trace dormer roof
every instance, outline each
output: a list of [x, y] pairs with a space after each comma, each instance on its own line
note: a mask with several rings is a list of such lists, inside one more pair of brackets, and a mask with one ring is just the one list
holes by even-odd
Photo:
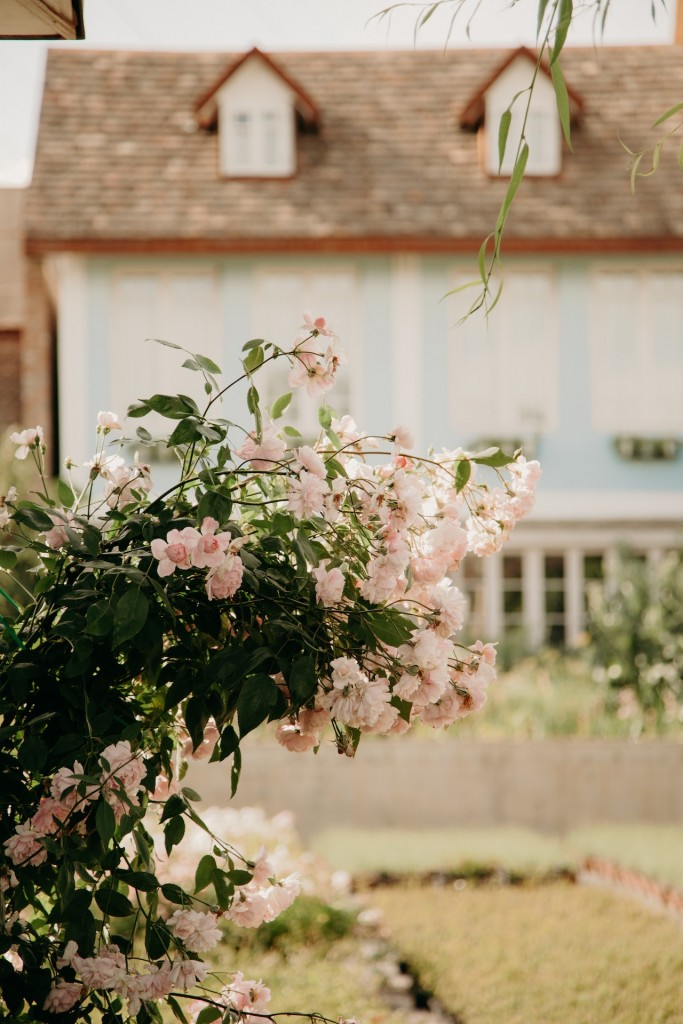
[[[465, 130], [477, 131], [485, 120], [485, 98], [488, 91], [493, 85], [515, 62], [521, 58], [528, 60], [532, 65], [536, 65], [538, 58], [536, 54], [526, 47], [522, 46], [510, 52], [506, 57], [478, 88], [469, 100], [460, 115], [460, 127]], [[567, 82], [567, 91], [569, 98], [571, 122], [577, 122], [584, 108], [584, 98]], [[551, 80], [550, 67], [545, 59], [540, 62], [539, 71]]]
[[291, 93], [295, 108], [303, 124], [311, 129], [319, 126], [320, 114], [314, 101], [298, 82], [288, 75], [274, 59], [258, 48], [254, 47], [231, 64], [221, 76], [197, 102], [196, 115], [199, 126], [205, 129], [212, 129], [216, 127], [218, 116], [218, 95], [233, 75], [248, 62], [258, 60], [264, 63], [283, 83]]

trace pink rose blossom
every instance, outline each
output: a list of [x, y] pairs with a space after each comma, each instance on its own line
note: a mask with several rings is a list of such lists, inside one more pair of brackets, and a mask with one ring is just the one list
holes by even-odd
[[171, 965], [169, 975], [169, 979], [173, 989], [180, 988], [185, 992], [194, 987], [205, 980], [210, 970], [210, 966], [204, 962], [192, 959], [177, 959]]
[[285, 444], [278, 435], [275, 427], [266, 427], [263, 431], [259, 442], [255, 433], [250, 433], [240, 448], [236, 449], [236, 454], [245, 461], [250, 461], [253, 468], [258, 471], [270, 470], [277, 468], [277, 464], [281, 461], [285, 453]]
[[217, 918], [215, 914], [191, 910], [178, 910], [169, 918], [167, 923], [174, 935], [182, 941], [187, 948], [195, 952], [201, 952], [212, 948], [220, 941], [221, 933], [217, 925]]
[[323, 513], [325, 497], [330, 493], [330, 489], [326, 481], [303, 469], [298, 478], [288, 481], [288, 490], [287, 509], [300, 519], [307, 519], [314, 515], [319, 515]]
[[326, 606], [332, 606], [339, 603], [342, 599], [345, 583], [344, 575], [338, 567], [327, 570], [325, 561], [310, 572], [316, 581], [316, 596], [317, 602]]
[[174, 529], [168, 532], [165, 542], [159, 538], [152, 540], [151, 545], [152, 555], [159, 560], [158, 573], [160, 577], [165, 577], [173, 573], [176, 568], [189, 569], [192, 565], [192, 552], [201, 538], [200, 532], [191, 527], [186, 527], [181, 530]]
[[389, 436], [393, 443], [394, 451], [409, 450], [414, 447], [415, 442], [412, 432], [407, 428], [403, 426], [396, 426], [389, 432]]
[[222, 563], [224, 555], [232, 540], [232, 535], [228, 532], [216, 534], [219, 525], [216, 520], [210, 517], [205, 517], [200, 528], [200, 535], [190, 554], [192, 564], [197, 568], [216, 567]]
[[79, 974], [84, 984], [93, 989], [113, 990], [119, 984], [126, 972], [126, 965], [125, 958], [115, 946], [97, 956], [84, 958], [74, 955], [70, 963]]
[[46, 835], [54, 833], [59, 827], [60, 823], [67, 817], [69, 810], [51, 797], [43, 797], [40, 801], [38, 810], [31, 820], [32, 827], [38, 835]]
[[83, 990], [82, 984], [72, 982], [60, 981], [50, 989], [43, 1005], [43, 1010], [56, 1014], [61, 1014], [71, 1010], [81, 997]]
[[67, 527], [72, 530], [80, 530], [74, 516], [70, 511], [62, 509], [48, 515], [53, 523], [52, 529], [44, 533], [44, 543], [49, 547], [55, 550], [59, 549], [68, 542]]
[[315, 318], [308, 312], [304, 312], [303, 317], [304, 322], [298, 329], [325, 336], [335, 337], [335, 333], [327, 324], [326, 318], [321, 316]]
[[328, 711], [322, 708], [316, 707], [301, 709], [298, 714], [298, 723], [301, 732], [307, 734], [318, 734], [330, 721], [330, 716]]
[[223, 600], [233, 597], [241, 585], [244, 571], [244, 565], [239, 555], [227, 552], [220, 564], [210, 570], [206, 579], [206, 591], [210, 600]]
[[109, 411], [100, 411], [98, 414], [98, 429], [105, 433], [107, 433], [112, 430], [121, 430], [122, 426], [116, 413]]
[[280, 724], [277, 729], [275, 735], [276, 740], [289, 751], [294, 752], [307, 752], [313, 749], [317, 744], [317, 738], [314, 734], [306, 733], [302, 733], [298, 724], [292, 722]]
[[47, 860], [47, 850], [38, 842], [39, 834], [34, 830], [29, 822], [25, 822], [17, 827], [15, 834], [4, 842], [6, 856], [12, 861], [15, 866], [23, 866], [27, 865], [38, 866]]
[[326, 467], [322, 459], [314, 449], [309, 446], [303, 446], [297, 450], [294, 465], [297, 471], [304, 469], [321, 479], [326, 479], [327, 473]]
[[232, 922], [242, 927], [251, 928], [257, 928], [266, 921], [270, 909], [262, 891], [252, 892], [242, 889], [235, 897], [227, 915]]
[[19, 460], [25, 460], [31, 449], [40, 450], [44, 451], [44, 438], [42, 426], [37, 426], [34, 428], [29, 428], [21, 432], [15, 432], [10, 435], [10, 440], [19, 446], [15, 454], [15, 458]]
[[245, 979], [241, 971], [236, 971], [233, 976], [231, 983], [223, 988], [221, 997], [229, 1007], [241, 1015], [250, 1012], [257, 1013], [263, 1013], [270, 1000], [271, 995], [270, 991], [261, 980], [257, 982]]
[[467, 606], [466, 599], [459, 589], [451, 584], [449, 580], [444, 580], [440, 585], [432, 588], [429, 593], [430, 604], [436, 614], [435, 631], [442, 637], [448, 637], [461, 629], [464, 623]]

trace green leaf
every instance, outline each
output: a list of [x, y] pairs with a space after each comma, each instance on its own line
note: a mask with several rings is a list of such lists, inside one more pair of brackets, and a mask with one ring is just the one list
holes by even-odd
[[671, 107], [654, 122], [652, 126], [654, 128], [658, 126], [679, 112], [683, 111], [683, 102], [680, 102]]
[[150, 917], [147, 920], [145, 931], [145, 947], [149, 957], [153, 960], [157, 960], [164, 956], [170, 947], [172, 939], [172, 934], [167, 926], [160, 919], [154, 920]]
[[192, 696], [188, 701], [185, 710], [185, 723], [193, 744], [193, 750], [196, 750], [203, 740], [204, 732], [205, 727], [211, 714], [203, 698], [196, 696]]
[[235, 886], [243, 886], [249, 884], [253, 878], [253, 874], [246, 870], [238, 869], [234, 869], [227, 872], [227, 876]]
[[200, 371], [200, 366], [196, 360], [192, 358], [187, 358], [182, 364], [182, 368], [186, 368], [195, 371]]
[[555, 93], [557, 108], [565, 139], [570, 150], [574, 151], [571, 142], [570, 110], [568, 93], [566, 83], [559, 62], [555, 61], [550, 66], [551, 78]]
[[189, 787], [181, 787], [181, 793], [186, 801], [200, 802], [202, 798], [195, 790]]
[[456, 493], [460, 493], [469, 481], [471, 473], [471, 463], [469, 459], [463, 459], [458, 462], [455, 474], [455, 481]]
[[550, 62], [551, 66], [556, 62], [564, 46], [571, 23], [573, 12], [573, 0], [560, 0], [554, 37], [553, 45], [550, 51]]
[[199, 893], [206, 888], [212, 883], [214, 873], [217, 869], [217, 865], [215, 860], [212, 856], [207, 854], [201, 858], [197, 867], [195, 875], [195, 893]]
[[220, 1019], [224, 1011], [215, 1006], [206, 1006], [198, 1014], [195, 1024], [211, 1024]]
[[161, 893], [166, 900], [176, 905], [191, 905], [191, 899], [180, 886], [176, 884], [169, 883], [161, 886]]
[[213, 872], [212, 882], [214, 889], [217, 903], [221, 909], [227, 909], [230, 905], [234, 891], [233, 885], [226, 883], [227, 874], [218, 868]]
[[275, 705], [279, 692], [277, 686], [271, 677], [265, 674], [257, 674], [246, 679], [238, 698], [237, 705], [237, 712], [240, 732], [240, 736], [243, 737], [268, 718], [271, 708]]
[[24, 505], [15, 511], [13, 517], [14, 521], [37, 531], [44, 532], [51, 530], [54, 525], [49, 515], [42, 509], [36, 506], [30, 505]]
[[177, 816], [169, 820], [164, 829], [164, 838], [166, 853], [170, 854], [172, 848], [180, 843], [185, 833], [185, 823], [183, 817]]
[[278, 419], [284, 412], [291, 402], [292, 398], [292, 392], [286, 392], [278, 397], [273, 403], [270, 410], [270, 415], [273, 420]]
[[168, 799], [165, 804], [160, 821], [162, 822], [183, 813], [186, 809], [187, 805], [183, 798], [176, 794], [172, 794]]
[[173, 1013], [177, 1020], [181, 1022], [181, 1024], [188, 1024], [188, 1019], [184, 1013], [176, 998], [171, 995], [167, 995], [165, 998]]
[[145, 624], [149, 609], [149, 601], [141, 589], [134, 587], [129, 587], [124, 593], [116, 605], [113, 641], [114, 647], [118, 647], [138, 634]]
[[185, 395], [168, 396], [168, 395], [157, 394], [144, 400], [150, 409], [167, 418], [176, 419], [182, 419], [188, 416], [200, 416], [200, 411], [193, 399]]
[[537, 39], [540, 35], [542, 26], [545, 13], [549, 0], [538, 0], [537, 25]]
[[115, 618], [113, 609], [108, 601], [100, 601], [90, 606], [87, 611], [86, 616], [86, 633], [92, 636], [101, 637], [106, 635], [113, 629]]
[[140, 426], [136, 428], [136, 434], [139, 439], [144, 442], [152, 442], [152, 435], [145, 427]]
[[129, 405], [127, 411], [127, 416], [131, 418], [140, 418], [146, 415], [151, 411], [149, 405], [144, 401], [139, 401]]
[[510, 207], [523, 179], [529, 154], [529, 148], [527, 143], [525, 142], [522, 147], [515, 163], [504, 199], [499, 212], [496, 224], [496, 232], [499, 236], [502, 232]]
[[318, 423], [326, 430], [330, 428], [332, 420], [332, 410], [326, 405], [321, 405], [318, 409]]
[[499, 171], [499, 173], [503, 163], [508, 135], [512, 120], [512, 112], [508, 109], [503, 112], [500, 119], [498, 137]]
[[114, 836], [116, 828], [116, 823], [113, 810], [109, 804], [102, 798], [98, 806], [95, 817], [95, 821], [96, 829], [105, 847]]
[[16, 552], [7, 548], [0, 547], [0, 568], [7, 570], [10, 570], [14, 568], [17, 562], [17, 556]]
[[124, 869], [116, 869], [114, 873], [115, 878], [140, 891], [147, 892], [153, 891], [159, 887], [159, 882], [155, 875], [150, 872], [142, 871], [136, 871]]
[[318, 680], [314, 658], [310, 655], [303, 655], [293, 661], [287, 681], [292, 697], [296, 704], [302, 705], [313, 696], [317, 689]]
[[95, 892], [94, 896], [96, 904], [103, 914], [113, 917], [127, 917], [131, 915], [135, 912], [134, 908], [131, 902], [128, 898], [111, 887], [111, 885], [106, 885]]
[[374, 636], [389, 646], [396, 647], [409, 640], [412, 636], [415, 628], [413, 622], [405, 616], [391, 608], [386, 608], [366, 615], [368, 625]]
[[242, 347], [242, 352], [247, 352], [255, 348], [255, 347], [263, 345], [266, 341], [262, 338], [258, 338], [247, 341]]
[[233, 762], [231, 768], [231, 798], [235, 796], [237, 789], [241, 772], [241, 751], [238, 746], [233, 753]]
[[191, 444], [202, 440], [202, 435], [199, 429], [199, 421], [196, 417], [188, 416], [180, 421], [167, 439], [166, 446], [168, 448], [176, 447], [183, 444]]
[[60, 478], [57, 482], [57, 492], [59, 500], [64, 507], [71, 507], [74, 503], [75, 497], [70, 487], [63, 481]]
[[257, 369], [263, 362], [265, 357], [263, 348], [259, 345], [257, 345], [250, 349], [243, 360], [243, 365], [246, 372], [250, 373]]
[[22, 767], [28, 771], [37, 773], [40, 772], [44, 765], [48, 754], [48, 747], [40, 737], [29, 734], [17, 751], [17, 759]]
[[203, 355], [196, 353], [194, 357], [199, 366], [205, 371], [212, 374], [221, 374], [222, 372], [219, 366], [209, 358]]
[[172, 349], [181, 351], [185, 351], [181, 346], [175, 343], [165, 340], [166, 339], [153, 338], [149, 338], [145, 339], [146, 341], [158, 344]]
[[206, 517], [214, 518], [220, 524], [225, 524], [230, 518], [233, 506], [232, 499], [227, 495], [217, 490], [207, 490], [202, 496], [198, 504], [197, 513], [198, 520], [201, 521]]
[[235, 752], [239, 747], [239, 738], [235, 730], [232, 726], [226, 726], [221, 733], [220, 750], [220, 760], [224, 760]]
[[514, 456], [510, 456], [498, 449], [494, 449], [491, 453], [487, 452], [472, 456], [472, 462], [494, 468], [500, 468], [505, 466], [514, 461]]

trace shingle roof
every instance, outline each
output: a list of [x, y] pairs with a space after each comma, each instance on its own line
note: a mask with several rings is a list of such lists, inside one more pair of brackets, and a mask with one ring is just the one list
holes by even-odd
[[[319, 132], [298, 137], [298, 174], [283, 180], [225, 180], [219, 176], [217, 135], [197, 128], [196, 106], [240, 54], [49, 51], [34, 175], [26, 206], [29, 247], [142, 247], [154, 242], [171, 248], [176, 241], [198, 248], [325, 246], [459, 248], [491, 231], [507, 182], [489, 179], [477, 160], [477, 136], [458, 127], [464, 108], [504, 59], [505, 51], [460, 49], [447, 51], [280, 53], [270, 55], [314, 101], [322, 118]], [[683, 96], [683, 48], [670, 47], [567, 49], [562, 58], [566, 79], [585, 101], [580, 123], [574, 130], [574, 154], [565, 152], [560, 178], [527, 180], [522, 185], [509, 222], [505, 245], [532, 249], [540, 242], [567, 248], [662, 240], [664, 246], [683, 248], [683, 177], [676, 166], [676, 139], [665, 150], [658, 174], [639, 182], [635, 198], [630, 194], [626, 158], [618, 138], [635, 150], [652, 144], [667, 128], [651, 130], [653, 120]]]

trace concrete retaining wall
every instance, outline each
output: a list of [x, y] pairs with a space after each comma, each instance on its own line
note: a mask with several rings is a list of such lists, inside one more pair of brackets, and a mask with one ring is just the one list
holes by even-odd
[[[556, 740], [515, 742], [427, 741], [400, 738], [362, 742], [355, 761], [338, 756], [333, 748], [324, 748], [318, 755], [296, 754], [266, 743], [247, 743], [243, 752], [243, 773], [234, 806], [260, 805], [270, 814], [286, 809], [294, 812], [299, 830], [305, 837], [333, 826], [384, 827], [476, 827], [516, 825], [559, 834], [575, 826], [597, 823], [683, 823], [683, 743]], [[200, 792], [206, 804], [223, 804], [229, 799], [229, 762], [222, 764], [193, 764], [186, 782]]]

